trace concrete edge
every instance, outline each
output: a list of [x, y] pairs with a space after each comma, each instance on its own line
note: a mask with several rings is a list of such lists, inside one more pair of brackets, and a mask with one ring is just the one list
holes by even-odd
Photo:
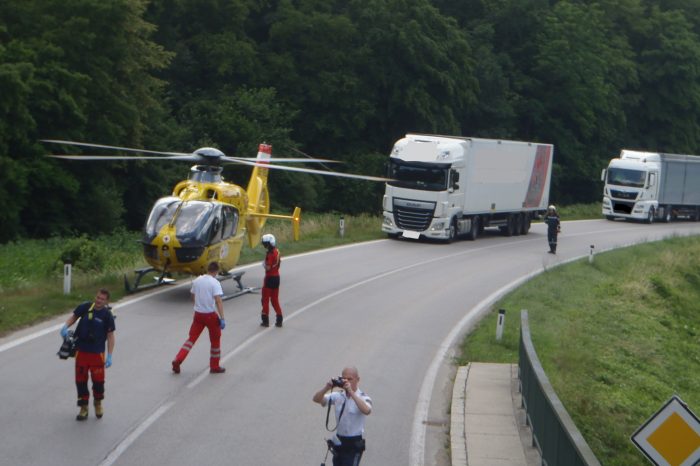
[[450, 435], [451, 451], [451, 465], [467, 465], [466, 437], [465, 428], [465, 405], [466, 385], [470, 364], [458, 368], [453, 387], [451, 407]]

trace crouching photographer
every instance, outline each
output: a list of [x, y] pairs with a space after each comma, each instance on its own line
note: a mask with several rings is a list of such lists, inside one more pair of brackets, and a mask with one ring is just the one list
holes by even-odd
[[[372, 412], [372, 400], [368, 395], [358, 388], [360, 378], [356, 367], [346, 367], [342, 372], [342, 376], [328, 381], [323, 388], [314, 394], [313, 401], [324, 407], [328, 405], [328, 410], [332, 404], [335, 409], [337, 431], [333, 439], [329, 441], [329, 447], [333, 454], [333, 466], [358, 466], [365, 448], [364, 431], [365, 418]], [[341, 388], [335, 392], [333, 388]]]

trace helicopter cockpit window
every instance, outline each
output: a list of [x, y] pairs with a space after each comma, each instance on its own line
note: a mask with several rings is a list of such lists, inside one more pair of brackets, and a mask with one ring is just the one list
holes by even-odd
[[238, 212], [231, 207], [227, 206], [223, 206], [222, 209], [223, 226], [222, 233], [222, 238], [225, 239], [229, 238], [234, 235], [237, 229], [238, 217]]
[[189, 243], [203, 245], [209, 243], [213, 221], [216, 215], [212, 215], [216, 206], [210, 202], [194, 201], [189, 201], [183, 203], [180, 211], [175, 221], [176, 234], [181, 243]]
[[171, 220], [181, 202], [180, 198], [174, 197], [166, 197], [158, 200], [154, 206], [150, 214], [146, 224], [145, 231], [147, 237], [152, 238], [158, 235], [163, 226]]

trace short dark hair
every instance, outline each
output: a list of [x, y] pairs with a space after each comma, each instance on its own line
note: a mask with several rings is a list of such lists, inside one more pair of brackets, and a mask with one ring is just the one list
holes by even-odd
[[215, 261], [213, 261], [208, 265], [208, 269], [207, 269], [209, 273], [213, 272], [217, 272], [220, 270], [219, 263]]
[[109, 300], [110, 296], [110, 292], [105, 288], [101, 288], [98, 290], [98, 294], [100, 294], [105, 295]]

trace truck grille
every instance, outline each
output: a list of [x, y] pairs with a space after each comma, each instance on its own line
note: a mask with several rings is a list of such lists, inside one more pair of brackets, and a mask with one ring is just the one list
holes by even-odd
[[431, 223], [434, 214], [435, 202], [414, 201], [403, 199], [394, 199], [394, 221], [398, 227], [405, 230], [420, 231], [427, 230]]
[[634, 203], [618, 202], [612, 202], [613, 207], [613, 211], [616, 213], [631, 214]]
[[623, 199], [636, 200], [638, 193], [634, 192], [627, 192], [616, 190], [612, 190], [611, 188], [610, 192], [612, 197], [620, 199]]

